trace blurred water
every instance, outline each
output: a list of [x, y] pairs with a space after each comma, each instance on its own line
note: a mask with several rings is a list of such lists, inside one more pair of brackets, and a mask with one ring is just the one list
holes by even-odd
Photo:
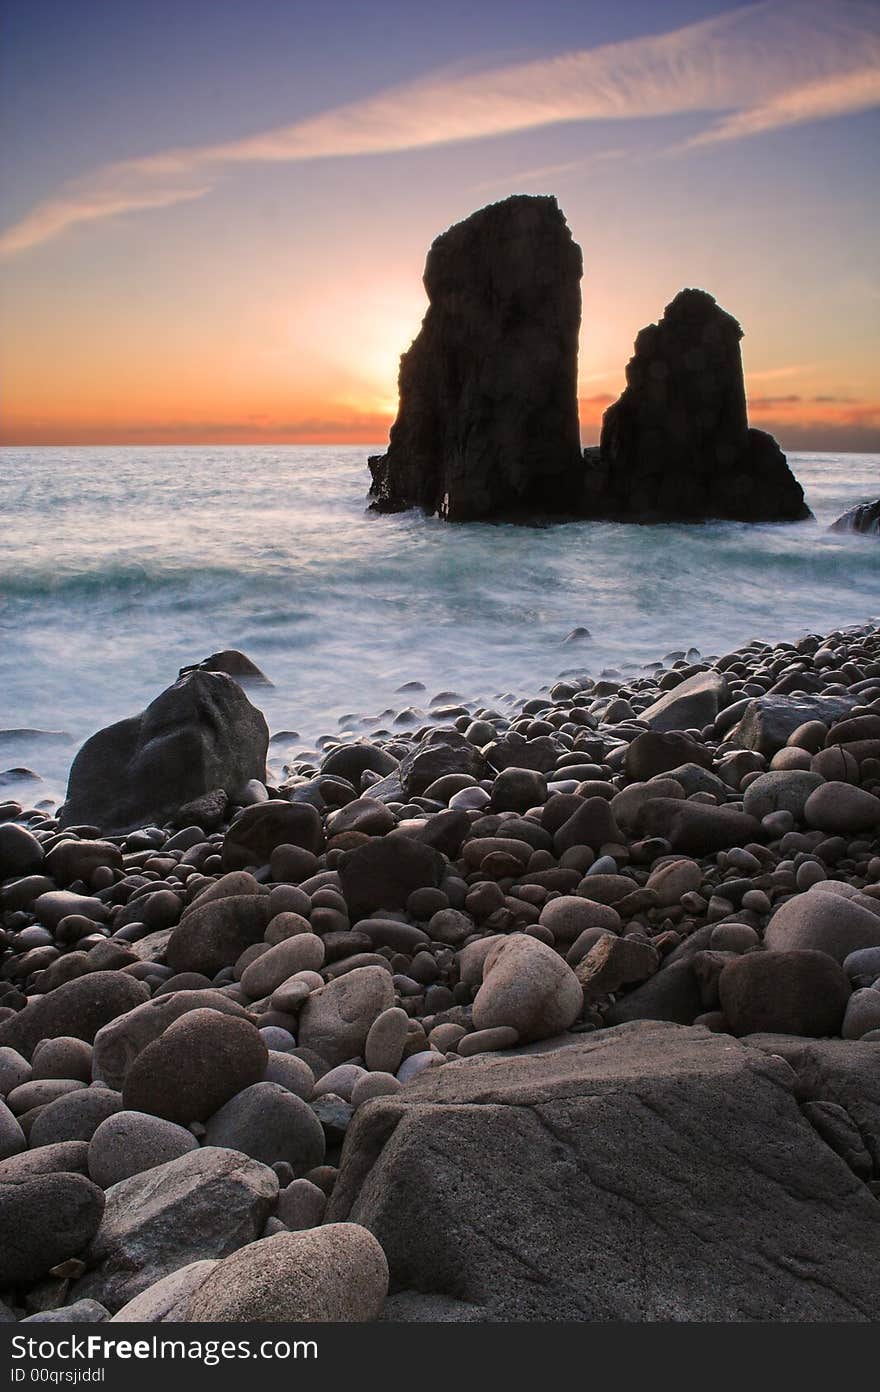
[[[72, 744], [0, 737], [0, 770], [27, 764], [48, 781], [30, 791], [31, 800], [62, 787], [75, 744], [99, 727], [139, 710], [188, 664], [222, 647], [240, 647], [264, 669], [276, 687], [253, 694], [273, 729], [294, 729], [304, 750], [321, 734], [363, 727], [339, 720], [425, 702], [442, 689], [490, 700], [501, 692], [533, 693], [565, 670], [637, 665], [690, 645], [715, 654], [755, 637], [770, 640], [861, 622], [880, 614], [880, 550], [876, 538], [829, 534], [826, 525], [850, 506], [880, 494], [880, 455], [790, 455], [817, 522], [782, 526], [727, 524], [650, 527], [576, 522], [542, 529], [481, 524], [453, 527], [413, 514], [379, 517], [365, 512], [368, 447], [251, 447], [7, 449], [0, 454], [0, 727], [67, 731]], [[412, 679], [425, 683], [425, 695], [395, 695], [395, 688]], [[590, 629], [591, 640], [565, 645], [564, 637], [578, 625]]]

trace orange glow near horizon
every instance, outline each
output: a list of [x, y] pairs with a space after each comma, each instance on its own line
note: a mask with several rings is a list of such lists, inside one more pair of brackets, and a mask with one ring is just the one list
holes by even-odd
[[[7, 447], [81, 446], [301, 444], [384, 445], [396, 414], [396, 399], [387, 394], [362, 405], [317, 397], [311, 400], [242, 402], [238, 411], [228, 397], [222, 402], [162, 402], [145, 397], [123, 410], [106, 401], [99, 411], [86, 404], [79, 409], [62, 399], [53, 409], [34, 400], [2, 415], [0, 445]], [[811, 448], [800, 438], [814, 431], [818, 449], [835, 448], [834, 442], [824, 446], [821, 439], [841, 434], [840, 449], [872, 448], [870, 441], [860, 442], [860, 433], [880, 432], [880, 402], [850, 396], [816, 393], [787, 392], [772, 396], [758, 386], [749, 392], [749, 423], [777, 435], [783, 445], [794, 437], [792, 448]], [[579, 408], [583, 444], [597, 443], [604, 411], [617, 398], [622, 382], [612, 390], [580, 395]]]
[[[19, 332], [0, 343], [0, 446], [55, 446], [295, 444], [384, 444], [396, 413], [398, 360], [418, 332], [427, 303], [416, 268], [394, 256], [392, 265], [371, 265], [363, 251], [359, 261], [333, 278], [333, 257], [319, 253], [282, 298], [276, 289], [281, 271], [274, 265], [249, 267], [249, 279], [229, 288], [211, 265], [200, 271], [203, 279], [182, 289], [179, 277], [158, 281], [156, 297], [126, 276], [122, 291], [84, 293], [72, 277], [29, 287], [11, 300]], [[764, 328], [750, 329], [761, 308], [746, 303], [744, 357], [751, 423], [772, 432], [786, 449], [876, 450], [880, 444], [880, 410], [869, 371], [845, 341], [831, 361], [803, 361], [789, 346], [772, 317]], [[636, 329], [661, 313], [671, 275], [654, 273], [650, 284], [629, 286], [614, 261], [586, 270], [580, 357], [580, 419], [584, 445], [598, 442], [603, 412], [622, 391]], [[722, 286], [718, 302], [738, 308], [743, 295]]]
[[[396, 413], [398, 360], [419, 331], [427, 302], [421, 279], [426, 237], [413, 231], [406, 246], [363, 241], [327, 246], [311, 226], [295, 260], [274, 229], [246, 257], [218, 248], [187, 240], [158, 254], [139, 227], [118, 227], [111, 242], [121, 260], [107, 270], [92, 254], [88, 229], [72, 252], [53, 246], [34, 255], [46, 262], [46, 275], [11, 276], [4, 311], [12, 329], [0, 343], [0, 444], [10, 446], [313, 444], [383, 445]], [[765, 298], [734, 258], [713, 264], [714, 249], [701, 246], [669, 263], [643, 263], [633, 276], [628, 258], [587, 224], [571, 230], [585, 246], [579, 404], [583, 443], [597, 443], [603, 413], [625, 386], [625, 369], [638, 328], [658, 318], [684, 279], [682, 264], [693, 255], [701, 272], [691, 280], [708, 286], [745, 326], [744, 363], [752, 423], [776, 435], [784, 449], [876, 450], [880, 445], [880, 410], [869, 360], [842, 324], [819, 331], [805, 306], [779, 295]], [[123, 233], [135, 243], [121, 253]]]
[[[5, 264], [4, 333], [0, 343], [0, 445], [10, 445], [383, 444], [396, 413], [398, 360], [418, 333], [427, 303], [420, 276], [433, 231], [482, 202], [467, 190], [442, 211], [420, 212], [417, 224], [384, 232], [381, 224], [338, 232], [335, 210], [309, 216], [293, 248], [275, 224], [250, 229], [248, 247], [211, 240], [207, 208], [198, 208], [170, 240], [154, 241], [146, 224], [135, 221], [81, 230]], [[669, 240], [638, 261], [642, 240], [636, 227], [621, 245], [614, 229], [595, 224], [574, 195], [564, 201], [573, 234], [584, 248], [583, 321], [579, 351], [581, 432], [585, 445], [597, 442], [604, 410], [621, 393], [637, 330], [658, 318], [682, 284], [704, 285], [744, 326], [743, 357], [752, 423], [775, 434], [785, 449], [877, 450], [880, 446], [880, 408], [869, 347], [875, 298], [857, 282], [844, 288], [850, 317], [837, 315], [834, 287], [821, 281], [822, 314], [808, 298], [793, 297], [778, 277], [767, 295], [749, 260], [727, 241], [697, 234], [682, 248]], [[102, 237], [106, 257], [96, 255]]]

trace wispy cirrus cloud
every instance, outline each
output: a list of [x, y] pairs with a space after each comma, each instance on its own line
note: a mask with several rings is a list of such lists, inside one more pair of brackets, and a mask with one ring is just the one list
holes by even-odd
[[227, 172], [241, 164], [288, 163], [409, 151], [500, 136], [562, 123], [645, 119], [697, 113], [722, 114], [720, 121], [688, 142], [690, 146], [740, 139], [780, 127], [861, 111], [880, 102], [880, 7], [868, 0], [764, 0], [676, 30], [476, 73], [429, 75], [301, 121], [231, 142], [175, 149], [105, 167], [67, 183], [0, 235], [0, 255], [10, 255], [53, 239], [77, 224], [203, 197]]
[[829, 118], [844, 113], [857, 113], [880, 105], [880, 69], [875, 54], [872, 62], [858, 70], [840, 74], [780, 93], [770, 101], [730, 115], [712, 128], [692, 138], [688, 145], [696, 147], [749, 137], [780, 128]]
[[167, 207], [182, 202], [201, 198], [213, 189], [214, 181], [165, 187], [133, 187], [138, 171], [127, 165], [109, 166], [97, 177], [68, 182], [57, 195], [36, 206], [30, 213], [0, 236], [0, 255], [8, 256], [53, 239], [75, 224], [103, 220], [120, 214]]

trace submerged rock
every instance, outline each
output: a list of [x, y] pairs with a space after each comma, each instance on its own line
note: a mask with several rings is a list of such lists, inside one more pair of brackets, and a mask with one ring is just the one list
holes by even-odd
[[451, 521], [575, 512], [583, 473], [577, 408], [577, 357], [581, 307], [582, 255], [554, 198], [519, 195], [484, 208], [438, 237], [429, 251], [423, 280], [430, 304], [417, 339], [401, 359], [399, 382], [400, 405], [386, 454], [371, 458], [373, 508], [385, 512], [417, 507]]
[[591, 517], [644, 522], [677, 521], [692, 522], [716, 518], [746, 521], [795, 521], [811, 518], [803, 493], [773, 437], [748, 426], [740, 346], [742, 327], [704, 290], [684, 289], [667, 305], [662, 320], [640, 331], [626, 373], [628, 387], [604, 415], [599, 451], [589, 451], [584, 510]]
[[247, 682], [269, 686], [274, 685], [254, 662], [239, 650], [224, 650], [213, 654], [196, 664], [191, 664], [179, 669], [179, 678], [193, 671], [203, 671], [224, 673], [234, 678], [241, 683]]
[[880, 499], [856, 506], [846, 512], [831, 525], [830, 530], [837, 533], [854, 532], [869, 535], [880, 536]]
[[109, 832], [122, 832], [161, 822], [173, 816], [182, 805], [222, 787], [233, 798], [251, 778], [265, 779], [269, 732], [263, 714], [252, 705], [233, 677], [195, 670], [183, 676], [140, 713], [97, 732], [80, 749], [71, 768], [66, 802], [60, 813], [61, 826], [84, 824]]

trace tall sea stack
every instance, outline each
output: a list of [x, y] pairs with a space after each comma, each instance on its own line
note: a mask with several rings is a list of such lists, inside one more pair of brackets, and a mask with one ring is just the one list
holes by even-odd
[[398, 412], [386, 454], [371, 458], [373, 508], [385, 512], [417, 507], [450, 521], [568, 515], [579, 512], [584, 473], [577, 408], [577, 359], [581, 306], [582, 254], [554, 197], [521, 195], [484, 208], [439, 236], [430, 248], [423, 278], [430, 303], [418, 337], [400, 361]]
[[604, 415], [599, 450], [588, 450], [583, 513], [594, 518], [641, 522], [727, 520], [782, 522], [811, 518], [803, 493], [774, 437], [748, 426], [740, 343], [743, 329], [705, 290], [683, 289], [666, 308], [662, 320], [641, 330], [626, 372], [627, 388]]

